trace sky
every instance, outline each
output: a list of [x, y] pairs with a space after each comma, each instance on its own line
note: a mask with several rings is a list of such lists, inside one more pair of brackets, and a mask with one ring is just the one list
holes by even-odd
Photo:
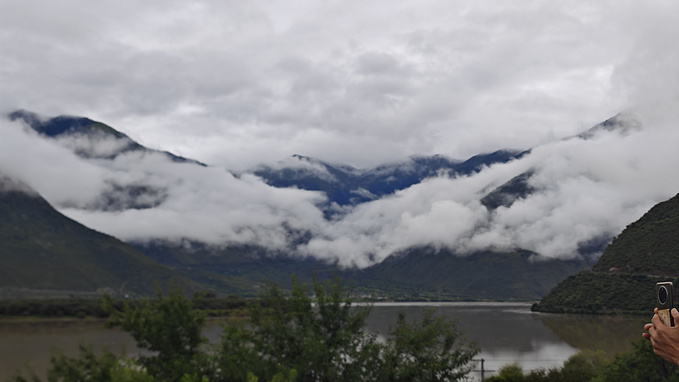
[[[110, 162], [81, 160], [68, 149], [78, 142], [48, 142], [4, 120], [0, 132], [0, 172], [21, 178], [65, 214], [89, 226], [127, 240], [183, 237], [214, 243], [256, 243], [274, 249], [291, 249], [290, 228], [311, 233], [313, 239], [293, 252], [338, 261], [344, 265], [366, 266], [414, 245], [453, 246], [467, 252], [485, 248], [526, 248], [553, 258], [574, 258], [578, 243], [604, 235], [614, 236], [651, 207], [679, 192], [679, 181], [667, 174], [677, 173], [676, 122], [679, 87], [679, 51], [674, 42], [679, 33], [679, 3], [668, 1], [342, 1], [30, 1], [0, 0], [0, 113], [23, 108], [50, 117], [63, 114], [85, 116], [106, 123], [147, 147], [165, 150], [212, 165], [208, 168], [171, 164], [161, 158], [124, 156]], [[498, 149], [535, 149], [523, 160], [488, 168], [477, 175], [455, 179], [440, 176], [386, 198], [349, 209], [339, 220], [326, 221], [317, 205], [325, 196], [310, 191], [273, 189], [254, 176], [233, 177], [229, 171], [241, 171], [298, 154], [361, 168], [405, 160], [408, 156], [440, 154], [460, 159]], [[114, 184], [155, 186], [166, 191], [164, 203], [145, 210], [101, 211], [93, 207]], [[478, 202], [484, 194], [531, 167], [537, 170], [531, 182], [539, 191], [532, 197], [491, 213]], [[636, 110], [629, 116], [643, 127], [625, 134], [600, 134], [590, 140], [567, 139], [624, 110]]]
[[674, 1], [443, 1], [175, 1], [37, 1], [0, 0], [0, 107], [5, 111], [22, 108], [50, 117], [62, 114], [86, 116], [107, 123], [148, 147], [158, 148], [238, 171], [298, 154], [366, 168], [417, 154], [440, 154], [461, 159], [502, 148], [525, 149], [576, 133], [651, 97], [675, 96], [679, 85], [674, 37], [679, 35], [674, 17], [679, 7]]

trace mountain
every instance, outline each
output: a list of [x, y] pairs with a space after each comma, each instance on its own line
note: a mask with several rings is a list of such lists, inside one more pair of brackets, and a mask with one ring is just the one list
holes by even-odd
[[357, 285], [367, 290], [400, 292], [410, 298], [473, 300], [492, 298], [507, 300], [535, 300], [545, 295], [558, 281], [589, 267], [586, 262], [579, 260], [565, 261], [541, 258], [531, 251], [518, 250], [507, 253], [483, 251], [463, 256], [457, 255], [449, 250], [436, 250], [432, 248], [417, 248], [391, 257], [380, 263], [368, 268], [351, 273]]
[[286, 287], [291, 285], [291, 275], [295, 275], [301, 282], [311, 282], [314, 274], [322, 279], [335, 275], [350, 278], [350, 273], [328, 262], [308, 257], [304, 258], [296, 258], [284, 253], [275, 254], [256, 246], [239, 246], [217, 247], [198, 242], [189, 242], [173, 243], [165, 241], [151, 241], [147, 242], [130, 243], [137, 249], [158, 262], [169, 266], [188, 275], [200, 272], [211, 275], [218, 275], [242, 296], [256, 296], [261, 284], [272, 282]]
[[661, 281], [670, 281], [679, 282], [679, 194], [667, 201], [657, 204], [638, 220], [625, 228], [605, 250], [591, 271], [579, 273], [564, 280], [548, 293], [534, 309], [546, 312], [601, 313], [622, 312], [649, 314], [655, 305], [654, 284]]
[[480, 202], [489, 210], [494, 210], [500, 207], [509, 207], [515, 202], [520, 199], [524, 199], [536, 191], [536, 189], [529, 182], [535, 171], [531, 169], [516, 176], [481, 198]]
[[672, 198], [656, 205], [637, 221], [629, 225], [625, 229], [606, 249], [594, 267], [592, 271], [599, 272], [621, 271], [626, 273], [658, 275], [672, 278], [679, 277], [679, 194]]
[[[362, 169], [330, 163], [297, 155], [281, 163], [260, 167], [247, 174], [238, 175], [165, 152], [148, 149], [107, 125], [85, 118], [64, 116], [46, 119], [25, 110], [10, 114], [10, 119], [23, 122], [43, 138], [67, 147], [91, 165], [100, 167], [103, 181], [92, 188], [100, 193], [84, 201], [66, 199], [57, 207], [97, 213], [97, 217], [108, 219], [121, 216], [136, 217], [145, 229], [156, 234], [166, 223], [155, 216], [171, 221], [172, 228], [181, 227], [176, 232], [131, 240], [135, 253], [145, 255], [147, 260], [215, 289], [247, 295], [255, 294], [260, 283], [270, 280], [287, 285], [291, 272], [307, 281], [313, 271], [323, 277], [334, 273], [355, 280], [357, 287], [364, 291], [387, 292], [392, 296], [417, 296], [429, 298], [480, 299], [486, 298], [527, 300], [539, 298], [559, 280], [588, 267], [587, 261], [547, 261], [538, 254], [520, 249], [513, 249], [503, 253], [481, 250], [465, 256], [455, 253], [455, 248], [439, 250], [417, 245], [390, 256], [384, 261], [362, 270], [340, 268], [330, 255], [328, 261], [299, 255], [296, 248], [309, 242], [315, 236], [324, 234], [320, 226], [336, 224], [339, 218], [331, 211], [351, 211], [420, 183], [429, 178], [434, 181], [477, 174], [491, 165], [520, 160], [532, 151], [498, 151], [458, 161], [438, 155], [412, 157], [403, 162]], [[494, 209], [511, 206], [516, 200], [528, 198], [536, 191], [531, 182], [534, 172], [532, 168], [487, 193], [474, 194], [492, 215]], [[603, 237], [581, 243], [582, 253], [597, 255], [610, 238]], [[250, 217], [264, 212], [270, 213], [265, 216], [283, 227], [272, 233], [255, 224], [263, 222]], [[322, 191], [328, 196], [328, 202], [320, 207], [311, 203], [321, 199], [295, 190], [276, 191], [280, 188]], [[288, 206], [297, 207], [296, 202], [304, 207], [302, 215], [292, 215], [292, 224], [279, 216], [288, 217]], [[184, 237], [183, 226], [197, 225], [204, 229], [197, 235]], [[270, 236], [285, 243], [275, 249], [259, 243]], [[207, 219], [202, 215], [186, 217], [196, 208], [203, 213], [212, 207], [218, 210]], [[296, 220], [318, 217], [322, 220], [310, 228]], [[216, 232], [224, 240], [218, 243], [195, 238], [208, 237]], [[246, 243], [229, 240], [234, 236], [253, 237]], [[255, 191], [256, 196], [269, 198], [261, 202], [241, 191]], [[235, 226], [224, 218], [236, 209]], [[12, 207], [18, 215], [28, 206], [16, 204]], [[223, 175], [217, 183], [202, 181]], [[617, 121], [607, 123], [605, 129], [615, 128]], [[230, 186], [241, 193], [230, 196]], [[126, 219], [124, 224], [136, 224], [136, 220]], [[488, 225], [479, 224], [476, 228], [488, 230]], [[176, 209], [186, 204], [193, 209]], [[451, 187], [451, 183], [439, 182], [444, 187]], [[273, 197], [284, 197], [284, 204]], [[474, 200], [475, 208], [484, 209]], [[240, 211], [239, 203], [248, 207]], [[213, 225], [204, 226], [203, 220]]]
[[306, 190], [324, 192], [328, 197], [330, 203], [335, 203], [341, 206], [359, 204], [380, 198], [419, 183], [426, 179], [445, 173], [453, 177], [474, 174], [495, 163], [505, 163], [522, 157], [531, 151], [516, 151], [501, 150], [486, 154], [480, 154], [463, 161], [454, 160], [441, 155], [427, 156], [413, 156], [405, 162], [381, 165], [371, 169], [357, 169], [351, 166], [331, 164], [312, 158], [297, 155], [275, 166], [263, 165], [251, 172], [263, 179], [270, 185], [276, 187], [294, 187]]
[[[480, 201], [490, 210], [494, 210], [501, 206], [506, 207], [510, 207], [515, 201], [527, 198], [535, 192], [540, 191], [530, 184], [530, 180], [536, 173], [535, 168], [531, 168], [514, 177], [509, 181], [503, 184], [484, 196]], [[632, 131], [640, 129], [641, 124], [632, 112], [622, 112], [573, 137], [565, 138], [568, 140], [576, 138], [586, 140], [591, 139], [604, 132], [616, 132], [620, 134], [627, 134]]]
[[[10, 121], [21, 121], [41, 136], [56, 141], [66, 146], [81, 158], [88, 160], [113, 160], [127, 154], [142, 156], [158, 156], [179, 164], [190, 164], [206, 167], [203, 163], [175, 155], [171, 153], [147, 148], [141, 145], [124, 134], [105, 124], [83, 117], [61, 116], [46, 119], [35, 113], [23, 110], [13, 111], [8, 116]], [[127, 183], [122, 183], [116, 180], [107, 180], [106, 184], [98, 198], [91, 201], [82, 207], [88, 210], [109, 211], [122, 211], [132, 209], [147, 209], [156, 207], [161, 204], [167, 199], [168, 189], [159, 186], [148, 181], [138, 180]]]
[[44, 119], [35, 113], [23, 110], [18, 110], [7, 115], [10, 121], [22, 121], [40, 135], [54, 139], [66, 137], [78, 139], [70, 140], [71, 148], [77, 155], [89, 159], [113, 159], [120, 155], [132, 152], [142, 154], [159, 154], [177, 163], [191, 163], [206, 166], [197, 161], [172, 154], [168, 152], [146, 148], [122, 133], [105, 124], [84, 117], [60, 116], [54, 118]]
[[187, 290], [195, 290], [199, 288], [198, 284], [157, 263], [129, 245], [109, 236], [92, 230], [62, 215], [39, 195], [20, 182], [0, 174], [0, 263], [0, 287], [39, 290], [67, 290], [79, 292], [94, 292], [100, 289], [126, 294], [150, 295], [155, 291], [154, 280], [164, 286], [173, 281]]
[[232, 280], [239, 279], [244, 286], [249, 282], [273, 282], [286, 286], [290, 285], [290, 275], [294, 274], [303, 282], [310, 282], [313, 274], [321, 280], [333, 275], [340, 276], [351, 281], [357, 291], [375, 298], [438, 300], [477, 300], [484, 299], [507, 300], [536, 300], [543, 296], [559, 281], [584, 269], [590, 269], [590, 264], [580, 260], [563, 261], [540, 258], [536, 253], [519, 250], [509, 253], [485, 251], [465, 256], [456, 255], [449, 250], [436, 250], [432, 248], [416, 248], [392, 256], [380, 263], [364, 269], [343, 269], [334, 264], [311, 258], [292, 258], [283, 254], [275, 255], [268, 254], [255, 247], [225, 248], [220, 249], [203, 245], [199, 243], [170, 244], [165, 242], [154, 242], [134, 245], [156, 261], [179, 269], [217, 273]]

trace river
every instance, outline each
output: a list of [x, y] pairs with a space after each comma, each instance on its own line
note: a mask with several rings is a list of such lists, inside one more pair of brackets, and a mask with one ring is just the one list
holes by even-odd
[[[485, 375], [490, 376], [503, 365], [514, 362], [519, 364], [526, 370], [561, 366], [566, 359], [581, 349], [605, 350], [610, 356], [631, 349], [630, 342], [640, 337], [643, 324], [648, 320], [642, 317], [542, 314], [530, 312], [530, 304], [522, 303], [377, 303], [374, 307], [367, 322], [368, 328], [383, 336], [387, 335], [389, 328], [395, 324], [399, 312], [405, 313], [407, 318], [419, 318], [427, 309], [435, 308], [438, 314], [457, 321], [459, 330], [464, 333], [468, 340], [476, 342], [482, 351], [476, 358], [484, 360]], [[28, 364], [42, 376], [49, 365], [50, 356], [56, 348], [68, 355], [78, 355], [78, 344], [91, 345], [96, 349], [106, 347], [111, 351], [132, 354], [137, 351], [134, 341], [128, 334], [115, 329], [105, 329], [102, 321], [80, 320], [15, 319], [0, 319], [0, 381], [5, 381], [12, 376], [14, 371]], [[220, 322], [209, 321], [204, 334], [213, 342], [220, 336]], [[474, 377], [480, 378], [480, 371], [474, 373]]]

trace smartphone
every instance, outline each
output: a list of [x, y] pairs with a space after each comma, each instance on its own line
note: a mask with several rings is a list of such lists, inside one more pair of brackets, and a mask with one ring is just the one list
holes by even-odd
[[673, 282], [660, 282], [656, 284], [656, 296], [657, 302], [658, 314], [661, 320], [667, 327], [674, 326], [673, 318], [670, 312], [674, 305], [673, 298]]

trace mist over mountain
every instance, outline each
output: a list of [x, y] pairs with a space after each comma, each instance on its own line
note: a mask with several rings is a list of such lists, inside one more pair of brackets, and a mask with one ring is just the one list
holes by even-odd
[[296, 155], [275, 165], [262, 165], [251, 172], [275, 187], [295, 187], [307, 190], [324, 192], [328, 198], [328, 203], [339, 206], [354, 205], [378, 199], [433, 177], [444, 176], [453, 178], [477, 173], [486, 167], [496, 163], [505, 163], [523, 156], [529, 152], [499, 150], [493, 153], [477, 155], [464, 161], [454, 160], [441, 155], [429, 156], [414, 156], [401, 163], [385, 164], [371, 169], [357, 169], [351, 166], [330, 164], [317, 159]]
[[613, 312], [622, 312], [648, 315], [652, 312], [657, 302], [653, 291], [657, 282], [674, 281], [675, 285], [679, 280], [679, 257], [676, 252], [679, 245], [679, 194], [654, 206], [638, 220], [628, 225], [610, 244], [590, 271], [584, 271], [563, 280], [548, 293], [533, 309], [546, 312], [573, 313], [592, 313], [609, 314]]
[[151, 295], [155, 289], [154, 280], [166, 285], [172, 282], [188, 291], [195, 290], [201, 287], [198, 283], [152, 260], [131, 246], [107, 235], [92, 230], [62, 215], [51, 207], [40, 195], [23, 182], [0, 173], [0, 252], [0, 289], [11, 288], [25, 290], [65, 290], [75, 292], [94, 292], [99, 289], [111, 294], [132, 294]]
[[85, 118], [63, 117], [48, 119], [24, 112], [0, 123], [0, 170], [19, 178], [35, 189], [62, 213], [87, 226], [129, 242], [143, 243], [159, 240], [178, 245], [194, 241], [218, 248], [253, 245], [266, 251], [299, 258], [313, 258], [343, 267], [369, 267], [410, 248], [428, 246], [435, 250], [448, 249], [460, 256], [486, 250], [508, 252], [523, 249], [545, 258], [576, 259], [585, 251], [595, 259], [606, 242], [655, 204], [679, 191], [679, 178], [673, 176], [679, 155], [674, 147], [679, 133], [673, 128], [678, 114], [673, 104], [629, 110], [580, 135], [521, 151], [502, 151], [458, 161], [440, 156], [411, 158], [403, 162], [363, 170], [296, 155], [283, 162], [263, 165], [251, 172], [237, 173], [177, 157], [161, 151], [145, 149], [111, 127]]
[[86, 159], [114, 159], [118, 156], [126, 153], [135, 152], [139, 154], [159, 154], [165, 156], [173, 162], [184, 163], [188, 162], [203, 165], [199, 162], [181, 157], [165, 151], [154, 150], [144, 147], [131, 139], [126, 135], [102, 123], [84, 117], [60, 116], [53, 118], [45, 119], [35, 113], [24, 110], [18, 110], [7, 115], [10, 121], [22, 121], [39, 134], [43, 136], [60, 140], [63, 145], [71, 149], [75, 154]]

